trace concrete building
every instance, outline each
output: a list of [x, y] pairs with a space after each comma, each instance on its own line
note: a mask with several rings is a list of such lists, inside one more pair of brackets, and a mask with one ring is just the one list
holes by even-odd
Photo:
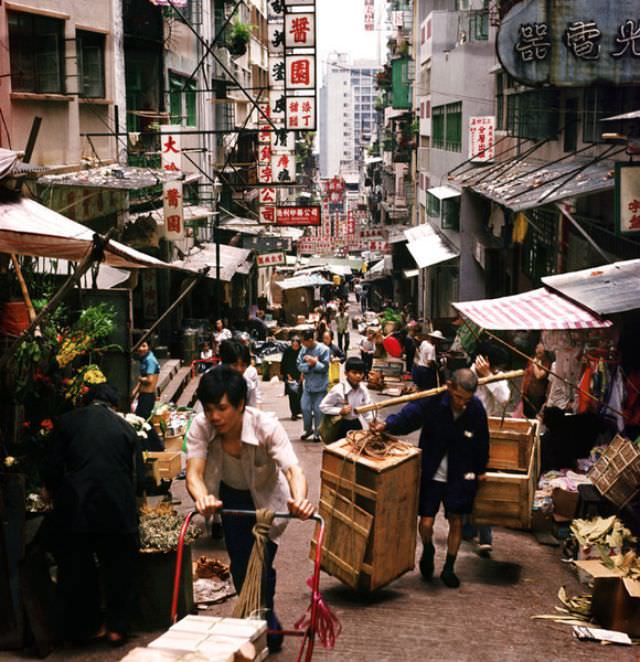
[[368, 60], [355, 60], [350, 68], [351, 74], [351, 84], [353, 92], [354, 116], [353, 121], [354, 143], [354, 160], [359, 166], [367, 156], [367, 150], [370, 144], [375, 122], [375, 112], [374, 104], [376, 96], [374, 81], [379, 68], [376, 62]]

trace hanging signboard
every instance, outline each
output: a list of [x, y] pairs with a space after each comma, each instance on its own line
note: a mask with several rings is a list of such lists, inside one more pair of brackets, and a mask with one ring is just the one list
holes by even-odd
[[615, 165], [616, 220], [618, 232], [622, 234], [640, 235], [640, 163], [636, 162], [623, 163], [618, 161]]
[[285, 14], [285, 48], [311, 48], [315, 47], [315, 13], [289, 13]]
[[315, 1], [316, 0], [284, 0], [284, 5], [288, 7], [299, 6], [310, 6], [314, 5]]
[[364, 27], [365, 31], [373, 31], [375, 22], [375, 4], [374, 0], [364, 0]]
[[287, 89], [295, 90], [302, 89], [315, 90], [315, 55], [285, 55], [285, 85]]
[[316, 129], [316, 100], [315, 96], [288, 96], [286, 106], [286, 116], [285, 125], [288, 130], [310, 130], [312, 131]]
[[182, 170], [181, 136], [180, 133], [181, 127], [177, 125], [163, 125], [161, 128], [161, 166], [163, 170], [170, 172], [178, 172]]
[[276, 224], [282, 226], [319, 226], [321, 221], [320, 205], [314, 205], [312, 206], [280, 206], [276, 208]]
[[475, 162], [486, 162], [493, 161], [495, 157], [494, 141], [495, 123], [495, 116], [475, 116], [469, 118], [469, 160]]
[[503, 17], [497, 37], [497, 53], [504, 70], [518, 81], [528, 86], [549, 85], [560, 87], [582, 87], [595, 83], [640, 84], [640, 68], [637, 61], [640, 56], [640, 19], [637, 0], [553, 0], [525, 0], [515, 4]]
[[163, 202], [165, 238], [172, 241], [184, 238], [183, 192], [182, 181], [173, 181], [164, 183], [163, 188]]
[[295, 183], [296, 179], [296, 166], [295, 155], [287, 152], [283, 152], [279, 153], [276, 153], [272, 158], [273, 181], [280, 183]]
[[275, 253], [271, 253], [259, 255], [256, 256], [256, 263], [258, 268], [265, 267], [269, 267], [280, 266], [286, 264], [286, 260], [284, 252], [277, 252]]

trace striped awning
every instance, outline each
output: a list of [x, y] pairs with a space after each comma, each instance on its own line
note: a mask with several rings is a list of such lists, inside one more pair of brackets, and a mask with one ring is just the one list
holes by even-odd
[[528, 292], [502, 298], [453, 303], [452, 305], [463, 315], [484, 329], [493, 330], [558, 330], [604, 328], [610, 327], [613, 322], [598, 317], [561, 296], [556, 294], [545, 288], [541, 288]]

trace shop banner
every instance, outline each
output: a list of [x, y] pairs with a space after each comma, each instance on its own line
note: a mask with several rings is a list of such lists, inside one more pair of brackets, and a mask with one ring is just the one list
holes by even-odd
[[282, 226], [319, 226], [321, 221], [320, 205], [314, 205], [312, 206], [281, 206], [276, 208], [276, 224]]
[[183, 239], [184, 234], [183, 195], [183, 186], [181, 181], [165, 182], [163, 188], [163, 201], [165, 233], [165, 238], [170, 241]]

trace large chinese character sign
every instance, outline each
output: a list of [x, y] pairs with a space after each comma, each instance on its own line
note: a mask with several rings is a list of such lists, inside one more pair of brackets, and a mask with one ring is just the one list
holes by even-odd
[[635, 163], [616, 163], [616, 216], [619, 233], [640, 235], [640, 163]]

